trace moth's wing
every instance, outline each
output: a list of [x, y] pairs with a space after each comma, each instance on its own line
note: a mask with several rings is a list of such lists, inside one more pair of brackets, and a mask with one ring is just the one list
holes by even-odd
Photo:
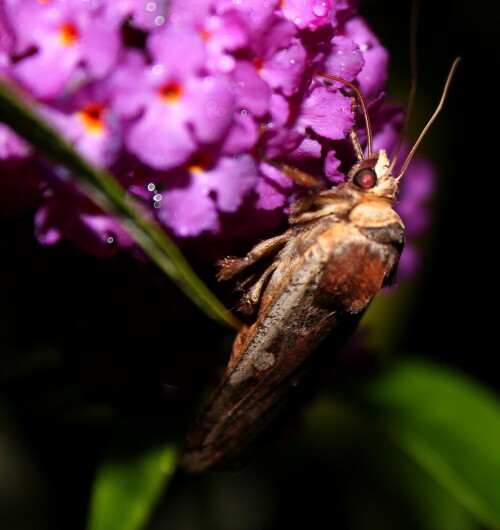
[[248, 459], [290, 401], [300, 402], [307, 387], [303, 383], [317, 374], [324, 358], [317, 346], [333, 331], [327, 354], [332, 355], [341, 348], [356, 326], [364, 310], [392, 270], [398, 258], [397, 250], [386, 245], [369, 241], [355, 228], [338, 223], [317, 235], [304, 253], [298, 253], [294, 262], [283, 260], [272, 276], [262, 298], [258, 319], [253, 325], [244, 327], [238, 334], [226, 374], [192, 434], [182, 464], [188, 471], [202, 471], [208, 468], [225, 468], [237, 466]]
[[248, 455], [255, 449], [254, 445], [299, 388], [298, 384], [308, 372], [308, 359], [317, 346], [337, 324], [336, 314], [327, 307], [317, 307], [314, 302], [315, 292], [321, 279], [321, 264], [328, 259], [328, 252], [312, 244], [305, 253], [296, 254], [294, 262], [283, 260], [273, 275], [264, 294], [258, 318], [253, 325], [244, 327], [238, 334], [233, 347], [233, 353], [224, 378], [189, 438], [188, 446], [182, 461], [183, 467], [191, 472], [202, 471], [210, 467], [220, 468], [231, 467], [247, 459]]

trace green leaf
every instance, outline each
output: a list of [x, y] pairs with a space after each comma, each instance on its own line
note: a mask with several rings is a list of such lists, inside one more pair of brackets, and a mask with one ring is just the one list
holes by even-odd
[[238, 328], [241, 324], [210, 291], [195, 273], [176, 246], [166, 234], [145, 211], [141, 211], [137, 205], [132, 204], [125, 191], [111, 174], [103, 170], [98, 170], [78, 155], [76, 151], [26, 105], [21, 103], [8, 88], [0, 83], [0, 120], [9, 126], [37, 149], [57, 163], [66, 167], [82, 191], [101, 208], [114, 217], [121, 223], [138, 245], [160, 269], [164, 271], [193, 302], [209, 316], [230, 327]]
[[98, 472], [93, 488], [89, 521], [87, 530], [139, 530], [145, 526], [162, 493], [175, 472], [178, 456], [178, 446], [172, 443], [150, 447], [125, 458], [110, 458], [105, 460]]
[[500, 401], [484, 388], [466, 377], [450, 370], [420, 360], [405, 360], [361, 388], [357, 397], [363, 406], [400, 447], [404, 450], [480, 521], [492, 528], [498, 528], [500, 524]]

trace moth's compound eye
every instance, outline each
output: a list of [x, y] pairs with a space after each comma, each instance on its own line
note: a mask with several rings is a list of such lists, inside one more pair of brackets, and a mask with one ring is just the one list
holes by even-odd
[[358, 186], [364, 189], [369, 189], [374, 187], [377, 183], [377, 177], [376, 173], [373, 169], [369, 168], [364, 168], [359, 171], [355, 174], [353, 178], [353, 182]]

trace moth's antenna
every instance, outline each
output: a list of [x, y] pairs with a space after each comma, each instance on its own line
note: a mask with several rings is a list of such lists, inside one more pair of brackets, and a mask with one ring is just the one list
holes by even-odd
[[393, 154], [392, 161], [389, 167], [389, 173], [393, 170], [397, 161], [399, 153], [409, 121], [412, 110], [416, 92], [417, 84], [417, 72], [418, 68], [417, 51], [417, 32], [419, 8], [419, 0], [413, 0], [410, 18], [410, 38], [409, 42], [410, 56], [410, 86], [404, 110], [403, 122], [400, 131], [396, 146]]
[[373, 142], [371, 125], [368, 113], [366, 104], [363, 96], [360, 90], [356, 86], [349, 82], [341, 78], [319, 72], [316, 72], [316, 74], [326, 78], [340, 82], [344, 84], [350, 88], [355, 92], [357, 98], [363, 109], [365, 120], [367, 135], [367, 144], [368, 158], [372, 157], [373, 151]]
[[462, 59], [458, 56], [453, 63], [448, 74], [441, 98], [436, 109], [411, 149], [404, 162], [396, 179], [397, 182], [402, 178], [414, 154], [428, 130], [442, 109], [448, 92], [451, 81], [459, 62]]

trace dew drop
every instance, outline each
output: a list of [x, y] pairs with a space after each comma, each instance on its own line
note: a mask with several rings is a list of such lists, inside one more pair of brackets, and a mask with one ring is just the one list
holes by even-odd
[[291, 64], [295, 64], [296, 61], [293, 59], [291, 59], [290, 62]]
[[154, 191], [156, 187], [154, 183], [149, 183], [147, 186], [148, 191]]
[[156, 202], [160, 202], [162, 199], [162, 195], [158, 193], [153, 196], [153, 200]]
[[155, 25], [160, 26], [164, 24], [165, 22], [165, 18], [163, 16], [159, 16], [155, 18]]
[[164, 165], [166, 160], [166, 157], [164, 156], [158, 155], [153, 157], [153, 162], [154, 166], [160, 167]]
[[152, 73], [155, 75], [160, 75], [163, 71], [163, 67], [161, 64], [157, 64], [152, 67]]
[[152, 2], [151, 2], [146, 5], [146, 10], [151, 12], [156, 10], [156, 4]]
[[108, 244], [113, 244], [114, 242], [114, 238], [113, 236], [109, 236], [106, 241], [107, 241]]
[[316, 0], [312, 8], [313, 14], [319, 17], [322, 17], [328, 14], [328, 8], [327, 3], [321, 0]]
[[232, 70], [234, 68], [235, 64], [235, 59], [232, 57], [228, 55], [222, 55], [219, 59], [219, 65], [220, 70], [224, 72], [228, 72]]
[[211, 76], [207, 76], [203, 78], [203, 84], [204, 88], [208, 88], [209, 89], [214, 86], [214, 84], [215, 82], [213, 77]]
[[273, 128], [274, 124], [271, 122], [270, 121], [267, 125], [268, 128]]
[[247, 116], [248, 112], [246, 109], [242, 109], [244, 110], [241, 110], [241, 115], [243, 116]]
[[154, 208], [160, 208], [161, 204], [160, 202], [154, 202], [153, 204]]

